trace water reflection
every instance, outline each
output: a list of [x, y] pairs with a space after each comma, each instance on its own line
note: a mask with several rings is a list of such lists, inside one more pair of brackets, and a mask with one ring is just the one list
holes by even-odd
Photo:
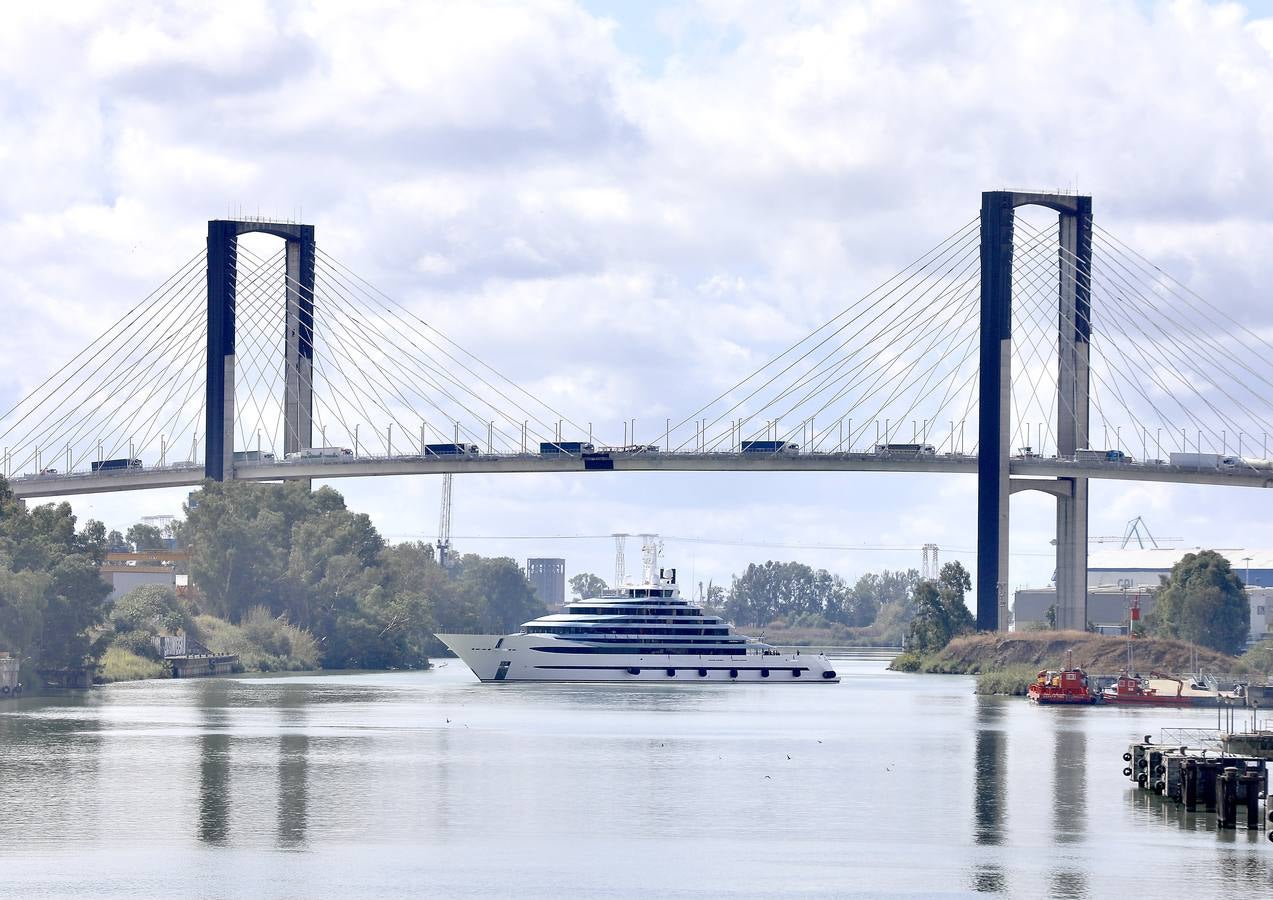
[[[1054, 709], [1054, 744], [1053, 761], [1052, 833], [1057, 844], [1079, 844], [1085, 841], [1088, 833], [1086, 818], [1087, 794], [1087, 737], [1080, 717], [1088, 713], [1086, 709]], [[1053, 896], [1061, 897], [1085, 897], [1089, 893], [1087, 874], [1080, 868], [1067, 867], [1055, 870], [1049, 876]]]
[[228, 731], [228, 696], [230, 682], [214, 679], [203, 684], [199, 695], [202, 723], [199, 745], [200, 782], [198, 812], [198, 836], [201, 841], [213, 845], [225, 845], [229, 835], [230, 785], [230, 737]]
[[100, 721], [86, 706], [84, 693], [78, 692], [46, 699], [31, 697], [0, 702], [0, 807], [10, 828], [1, 830], [0, 853], [9, 848], [18, 830], [38, 822], [40, 831], [55, 834], [68, 841], [90, 839], [100, 825], [97, 810], [101, 782], [100, 755], [103, 742]]
[[307, 697], [303, 691], [285, 691], [280, 698], [280, 733], [279, 742], [277, 846], [282, 849], [304, 849], [308, 816], [308, 758], [310, 741], [306, 729], [307, 713], [305, 707]]
[[[1006, 771], [1007, 738], [1004, 729], [1004, 707], [1001, 698], [978, 696], [976, 700], [976, 726], [973, 763], [974, 771], [974, 839], [977, 845], [998, 846], [1003, 842], [1005, 811], [1007, 799]], [[981, 892], [1005, 892], [1008, 888], [1007, 879], [1002, 867], [994, 863], [980, 863], [972, 871], [972, 889]]]

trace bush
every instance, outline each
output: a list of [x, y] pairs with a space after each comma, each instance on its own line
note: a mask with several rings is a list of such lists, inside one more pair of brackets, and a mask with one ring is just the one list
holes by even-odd
[[192, 624], [172, 589], [161, 585], [145, 584], [133, 589], [118, 599], [111, 610], [110, 617], [117, 631], [149, 630], [152, 634], [161, 630], [170, 632], [179, 631], [191, 632]]
[[157, 649], [152, 641], [152, 633], [144, 629], [135, 629], [117, 633], [110, 642], [109, 646], [126, 652], [141, 658], [157, 662], [161, 660]]
[[903, 672], [919, 672], [923, 663], [923, 659], [921, 655], [913, 651], [906, 651], [894, 658], [889, 667], [891, 670]]
[[1245, 670], [1254, 674], [1265, 675], [1273, 674], [1273, 639], [1268, 639], [1255, 644], [1242, 655], [1239, 660]]
[[239, 626], [209, 615], [197, 616], [196, 625], [204, 636], [204, 642], [212, 653], [237, 655], [244, 670], [275, 671], [313, 670], [318, 667], [319, 653], [317, 643], [309, 632], [291, 625], [282, 617], [273, 617], [265, 607], [258, 606], [249, 610]]
[[107, 682], [125, 681], [165, 677], [165, 670], [163, 664], [151, 659], [147, 659], [119, 646], [113, 645], [106, 650], [101, 663], [102, 679]]
[[1032, 666], [1020, 665], [981, 673], [977, 678], [975, 691], [977, 694], [1022, 696], [1026, 695], [1028, 686], [1035, 680], [1038, 670]]

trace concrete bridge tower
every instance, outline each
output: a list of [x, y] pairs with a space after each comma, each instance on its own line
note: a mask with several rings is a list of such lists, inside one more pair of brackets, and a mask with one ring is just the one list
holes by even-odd
[[211, 220], [208, 224], [207, 249], [207, 352], [205, 476], [218, 481], [234, 477], [235, 357], [237, 254], [237, 238], [244, 233], [267, 233], [286, 241], [285, 326], [284, 453], [312, 446], [313, 305], [315, 270], [314, 226], [246, 220]]
[[1086, 625], [1088, 478], [1064, 477], [1051, 481], [1010, 479], [1013, 237], [1016, 207], [1040, 205], [1058, 212], [1060, 247], [1058, 258], [1059, 305], [1057, 426], [1059, 457], [1073, 457], [1076, 449], [1088, 447], [1089, 398], [1090, 290], [1092, 221], [1090, 196], [1002, 191], [983, 192], [981, 219], [980, 377], [978, 479], [977, 620], [978, 630], [1004, 630], [1008, 625], [1009, 497], [1014, 490], [1039, 489], [1057, 496], [1057, 627], [1082, 629]]

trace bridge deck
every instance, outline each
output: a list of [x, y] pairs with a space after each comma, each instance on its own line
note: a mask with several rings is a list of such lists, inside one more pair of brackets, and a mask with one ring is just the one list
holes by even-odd
[[[976, 474], [978, 458], [967, 455], [945, 455], [914, 458], [889, 457], [870, 453], [810, 453], [779, 455], [748, 453], [615, 453], [608, 457], [614, 468], [599, 471], [679, 471], [890, 472]], [[235, 477], [241, 480], [270, 481], [427, 474], [577, 472], [598, 471], [585, 468], [585, 460], [576, 456], [541, 456], [536, 453], [425, 458], [417, 456], [298, 460], [237, 465]], [[1273, 471], [1248, 468], [1200, 469], [1141, 462], [1080, 462], [1059, 459], [1017, 458], [1010, 462], [1011, 475], [1028, 478], [1085, 477], [1099, 479], [1224, 485], [1265, 488], [1273, 487]], [[15, 495], [23, 499], [197, 485], [203, 481], [203, 467], [186, 464], [172, 467], [87, 473], [16, 476], [9, 482]]]

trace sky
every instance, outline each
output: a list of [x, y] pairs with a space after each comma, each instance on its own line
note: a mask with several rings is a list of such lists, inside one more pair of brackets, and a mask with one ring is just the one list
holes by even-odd
[[[638, 439], [718, 395], [776, 352], [830, 318], [975, 216], [983, 190], [1017, 187], [1090, 192], [1097, 221], [1229, 315], [1271, 334], [1270, 259], [1273, 121], [1273, 10], [1227, 3], [617, 2], [472, 3], [23, 4], [8, 10], [0, 41], [0, 274], [3, 278], [0, 406], [8, 407], [112, 324], [202, 247], [208, 219], [250, 213], [313, 223], [321, 247], [473, 353], [565, 414], [620, 439], [620, 423], [635, 418]], [[853, 578], [869, 570], [919, 567], [923, 543], [973, 568], [976, 482], [971, 477], [873, 474], [634, 474], [457, 476], [451, 529], [459, 552], [567, 558], [567, 572], [613, 573], [612, 531], [661, 533], [666, 561], [694, 581], [725, 583], [751, 561], [798, 560]], [[1119, 535], [1134, 516], [1185, 546], [1271, 546], [1267, 497], [1251, 490], [1098, 481], [1091, 488], [1091, 534]], [[436, 536], [440, 477], [333, 481], [392, 540]], [[1046, 584], [1052, 573], [1053, 500], [1033, 492], [1012, 499], [1012, 586]], [[142, 516], [179, 512], [184, 490], [68, 498], [78, 514], [123, 529]]]

